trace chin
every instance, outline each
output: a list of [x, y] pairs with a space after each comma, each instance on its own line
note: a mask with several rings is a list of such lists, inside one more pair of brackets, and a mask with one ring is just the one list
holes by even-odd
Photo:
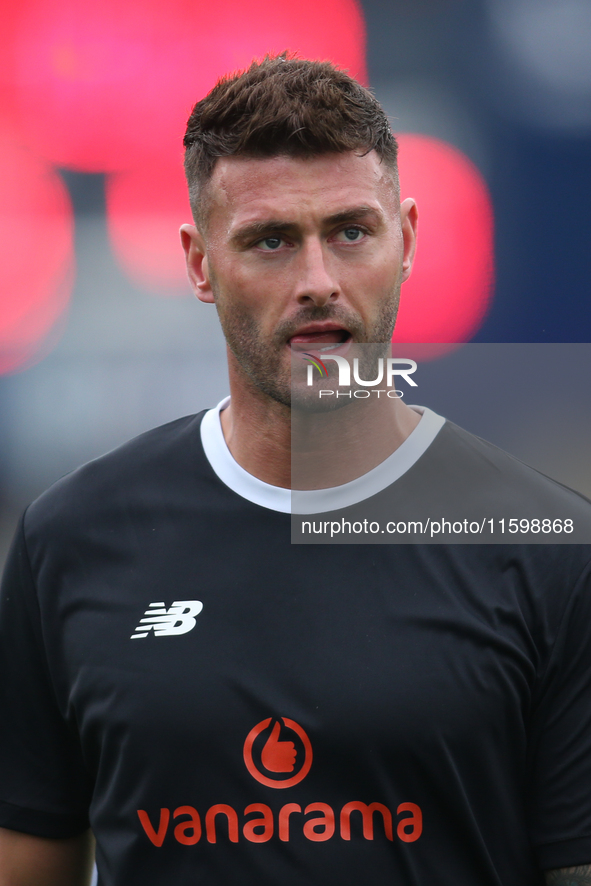
[[291, 391], [291, 410], [311, 414], [324, 414], [338, 411], [343, 408], [361, 402], [351, 400], [346, 398], [338, 399], [335, 397], [319, 397], [320, 388], [304, 386], [298, 386]]

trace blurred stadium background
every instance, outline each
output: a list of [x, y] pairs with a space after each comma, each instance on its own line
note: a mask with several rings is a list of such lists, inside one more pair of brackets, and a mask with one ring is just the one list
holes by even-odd
[[[178, 238], [178, 225], [190, 219], [181, 170], [183, 126], [192, 106], [223, 73], [246, 66], [252, 57], [289, 48], [305, 57], [331, 58], [373, 88], [400, 136], [402, 196], [416, 196], [422, 213], [419, 256], [414, 276], [404, 289], [398, 340], [438, 342], [584, 343], [591, 339], [591, 5], [588, 0], [300, 0], [297, 4], [271, 4], [257, 0], [99, 0], [87, 5], [75, 0], [3, 0], [0, 81], [0, 565], [21, 509], [59, 476], [147, 428], [216, 403], [227, 391], [223, 342], [214, 312], [190, 296]], [[565, 351], [524, 348], [522, 360], [528, 371], [500, 375], [498, 365], [484, 362], [480, 380], [450, 401], [440, 389], [429, 404], [591, 496], [589, 348], [573, 348], [570, 366]]]

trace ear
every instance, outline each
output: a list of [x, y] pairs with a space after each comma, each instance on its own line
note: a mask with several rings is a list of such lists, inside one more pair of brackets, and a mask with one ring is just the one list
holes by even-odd
[[192, 289], [199, 300], [206, 303], [214, 303], [215, 300], [211, 286], [204, 238], [193, 224], [183, 224], [180, 229], [181, 242], [185, 253], [187, 272]]
[[411, 198], [407, 198], [400, 204], [400, 214], [404, 246], [402, 272], [402, 282], [406, 281], [410, 276], [414, 259], [416, 248], [418, 224], [418, 211], [415, 201]]

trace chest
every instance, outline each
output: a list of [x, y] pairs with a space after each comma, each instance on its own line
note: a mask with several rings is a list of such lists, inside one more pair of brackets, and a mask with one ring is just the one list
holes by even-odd
[[475, 731], [506, 741], [509, 725], [513, 743], [517, 727], [521, 750], [539, 653], [527, 587], [486, 563], [464, 565], [458, 555], [411, 546], [388, 549], [292, 546], [275, 538], [266, 547], [259, 534], [241, 536], [226, 533], [227, 543], [186, 533], [164, 542], [115, 538], [90, 570], [71, 569], [64, 582], [61, 611], [53, 615], [63, 626], [54, 651], [62, 703], [96, 744], [100, 732], [119, 722], [128, 734], [181, 748], [199, 741], [215, 743], [220, 735], [235, 732], [237, 749], [252, 726], [268, 717], [287, 717], [314, 728], [318, 742], [338, 740], [341, 755], [367, 744], [389, 757], [445, 740], [459, 751], [472, 743]]

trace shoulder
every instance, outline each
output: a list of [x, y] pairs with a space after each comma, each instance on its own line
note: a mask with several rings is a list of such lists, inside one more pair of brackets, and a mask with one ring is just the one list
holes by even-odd
[[429, 445], [398, 480], [379, 495], [378, 508], [381, 518], [389, 513], [413, 521], [421, 521], [422, 531], [429, 533], [428, 543], [510, 544], [591, 544], [591, 501], [584, 495], [548, 477], [506, 452], [447, 421], [442, 426]]
[[578, 513], [591, 518], [591, 501], [584, 495], [547, 476], [496, 446], [447, 421], [430, 449], [428, 470], [447, 475], [467, 496], [475, 498], [484, 496], [487, 501], [504, 505], [522, 504], [532, 507], [540, 506], [549, 507], [554, 510], [562, 505], [567, 505]]
[[166, 497], [167, 489], [179, 486], [179, 479], [184, 479], [185, 486], [188, 471], [194, 475], [208, 469], [200, 440], [200, 425], [204, 412], [198, 414], [181, 418], [146, 432], [100, 457], [89, 462], [61, 478], [29, 506], [26, 512], [24, 526], [28, 537], [33, 537], [50, 527], [53, 534], [59, 533], [60, 529], [109, 518], [124, 508], [149, 506], [151, 502]]

